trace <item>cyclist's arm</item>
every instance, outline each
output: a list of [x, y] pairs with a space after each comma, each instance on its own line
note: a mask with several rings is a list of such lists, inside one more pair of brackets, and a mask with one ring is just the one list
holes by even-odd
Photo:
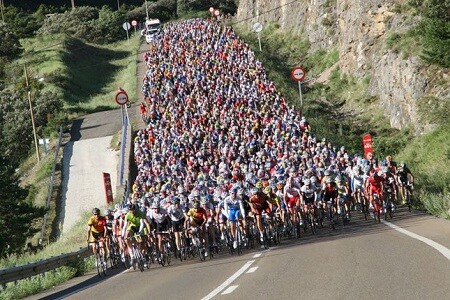
[[89, 226], [89, 228], [87, 232], [87, 241], [88, 243], [91, 235], [91, 225], [87, 225]]

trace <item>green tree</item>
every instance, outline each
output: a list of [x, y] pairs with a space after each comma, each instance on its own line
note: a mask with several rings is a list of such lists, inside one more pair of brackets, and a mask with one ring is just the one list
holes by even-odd
[[23, 51], [23, 49], [16, 34], [13, 31], [8, 24], [1, 23], [0, 26], [0, 58], [4, 58], [10, 60], [17, 58]]
[[4, 156], [0, 156], [0, 228], [2, 228], [0, 235], [0, 244], [1, 258], [17, 252], [24, 248], [27, 239], [35, 234], [39, 230], [32, 227], [35, 222], [45, 214], [45, 209], [42, 207], [37, 207], [32, 204], [31, 199], [27, 199], [29, 194], [28, 188], [23, 188], [19, 186], [19, 178], [17, 173], [15, 173], [15, 166], [10, 164]]

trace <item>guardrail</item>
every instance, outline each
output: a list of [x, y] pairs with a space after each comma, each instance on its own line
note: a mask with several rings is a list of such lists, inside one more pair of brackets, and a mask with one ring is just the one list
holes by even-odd
[[76, 252], [64, 254], [61, 255], [25, 265], [2, 270], [0, 270], [0, 284], [4, 285], [3, 284], [27, 278], [43, 273], [47, 272], [66, 265], [72, 262], [77, 260], [86, 258], [92, 255], [92, 250], [87, 247], [83, 248]]

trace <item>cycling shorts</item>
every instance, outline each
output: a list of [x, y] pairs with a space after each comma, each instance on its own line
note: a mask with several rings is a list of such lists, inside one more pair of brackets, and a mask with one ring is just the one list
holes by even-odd
[[94, 241], [95, 242], [102, 239], [104, 235], [104, 232], [95, 232], [91, 231], [91, 234]]
[[305, 204], [314, 204], [314, 197], [308, 198], [305, 197], [304, 200]]
[[167, 232], [169, 229], [169, 221], [167, 218], [161, 223], [156, 223], [156, 233]]
[[221, 212], [219, 219], [219, 223], [221, 224], [226, 223], [228, 219], [226, 215], [222, 213]]
[[184, 219], [181, 219], [177, 221], [172, 220], [171, 223], [172, 227], [174, 232], [181, 232], [183, 229]]
[[261, 206], [257, 206], [256, 208], [256, 212], [255, 215], [261, 215], [263, 211], [270, 215], [271, 213], [271, 211], [269, 205], [266, 203]]
[[229, 221], [232, 222], [236, 222], [239, 218], [240, 214], [240, 210], [239, 209], [235, 210], [231, 210], [230, 208], [229, 213]]
[[297, 197], [288, 197], [287, 203], [289, 208], [292, 208], [296, 206], [298, 201], [301, 198]]

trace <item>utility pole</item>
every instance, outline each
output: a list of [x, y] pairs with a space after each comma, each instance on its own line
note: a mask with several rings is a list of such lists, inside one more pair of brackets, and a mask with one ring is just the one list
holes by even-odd
[[146, 12], [146, 20], [149, 20], [148, 6], [147, 1], [148, 0], [145, 0]]
[[31, 98], [31, 92], [29, 84], [27, 68], [26, 64], [24, 64], [24, 70], [26, 81], [26, 85], [27, 89], [28, 99], [32, 124], [34, 139], [35, 146], [36, 150], [37, 160], [38, 164], [40, 162], [40, 158], [38, 141], [36, 131], [34, 115]]
[[72, 9], [75, 9], [75, 0], [71, 0]]
[[120, 5], [119, 0], [117, 0], [117, 9], [120, 10]]

